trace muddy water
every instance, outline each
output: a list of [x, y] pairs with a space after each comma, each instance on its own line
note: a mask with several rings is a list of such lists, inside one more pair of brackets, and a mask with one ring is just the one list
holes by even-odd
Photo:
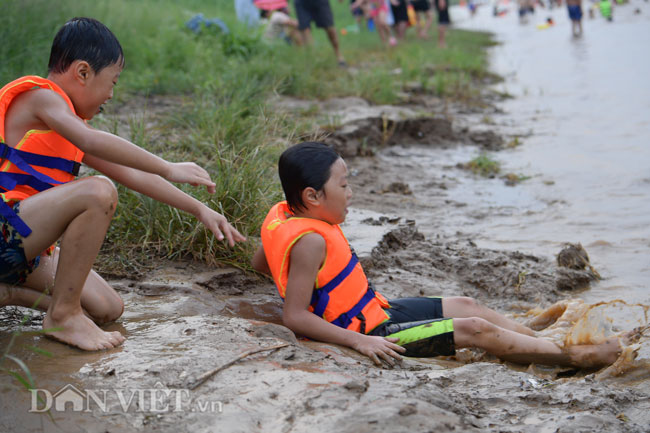
[[[539, 10], [527, 24], [520, 24], [514, 9], [504, 17], [495, 19], [489, 6], [481, 7], [471, 20], [464, 9], [455, 9], [452, 13], [459, 27], [492, 31], [503, 44], [494, 48], [492, 54], [493, 69], [507, 78], [497, 88], [516, 97], [500, 105], [506, 112], [491, 119], [501, 131], [521, 136], [523, 146], [493, 156], [503, 164], [503, 170], [532, 177], [515, 188], [505, 187], [501, 181], [462, 183], [449, 191], [455, 200], [472, 203], [477, 214], [486, 216], [472, 221], [458, 221], [458, 229], [477, 233], [479, 245], [499, 248], [520, 249], [543, 255], [555, 254], [564, 241], [581, 242], [589, 251], [592, 262], [605, 278], [583, 297], [591, 301], [621, 298], [647, 304], [650, 299], [650, 169], [650, 87], [647, 82], [650, 75], [650, 4], [634, 0], [630, 4], [614, 8], [615, 20], [610, 23], [600, 18], [583, 20], [584, 36], [572, 38], [566, 9]], [[551, 16], [557, 24], [541, 31], [536, 25]], [[633, 14], [638, 7], [641, 14]]]

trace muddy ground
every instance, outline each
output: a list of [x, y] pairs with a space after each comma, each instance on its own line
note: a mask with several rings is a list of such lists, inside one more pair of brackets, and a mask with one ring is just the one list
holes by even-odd
[[[128, 338], [122, 347], [99, 353], [85, 353], [28, 333], [17, 338], [13, 353], [28, 364], [43, 401], [32, 402], [29, 394], [7, 375], [0, 376], [0, 431], [130, 432], [135, 431], [190, 432], [430, 432], [589, 432], [593, 431], [642, 432], [650, 431], [650, 375], [647, 338], [629, 350], [638, 354], [637, 360], [625, 359], [617, 371], [581, 371], [537, 365], [526, 366], [503, 363], [477, 351], [459, 351], [457, 356], [433, 359], [407, 359], [397, 368], [378, 368], [362, 355], [346, 348], [299, 339], [281, 324], [281, 303], [270, 280], [233, 269], [213, 269], [197, 263], [162, 263], [139, 279], [111, 281], [124, 298], [127, 310], [119, 321], [106, 328], [121, 330]], [[355, 194], [354, 205], [344, 229], [375, 286], [386, 296], [468, 295], [525, 323], [535, 318], [525, 312], [575, 298], [597, 281], [597, 273], [573, 256], [559, 265], [555, 257], [537, 257], [522, 251], [503, 251], [478, 248], [469, 234], [445, 232], [445, 218], [473, 215], [471, 204], [457, 202], [446, 191], [459, 179], [473, 174], [453, 164], [424, 171], [400, 160], [403, 149], [445, 149], [464, 146], [497, 150], [513, 139], [476, 123], [472, 113], [498, 113], [496, 106], [451, 107], [434, 98], [421, 98], [398, 107], [376, 107], [354, 97], [320, 103], [284, 99], [274, 102], [285, 110], [301, 110], [316, 104], [323, 120], [336, 116], [338, 127], [327, 139], [347, 158]], [[0, 340], [5, 347], [25, 311], [11, 307], [0, 309]], [[39, 329], [42, 316], [36, 313], [26, 324], [27, 329]], [[51, 359], [27, 349], [30, 344], [55, 354]], [[229, 365], [246, 351], [284, 346], [251, 354]], [[634, 312], [647, 324], [647, 307]], [[29, 412], [29, 408], [42, 411], [49, 402], [50, 414]], [[69, 398], [65, 411], [55, 407]]]

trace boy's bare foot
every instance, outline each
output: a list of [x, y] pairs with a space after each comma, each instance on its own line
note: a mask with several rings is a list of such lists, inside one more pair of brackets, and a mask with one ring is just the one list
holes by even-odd
[[650, 323], [633, 329], [623, 334], [621, 337], [625, 339], [622, 344], [627, 345], [638, 342], [641, 338], [646, 332], [650, 331]]
[[106, 349], [110, 349], [122, 344], [125, 339], [119, 332], [106, 332], [101, 329], [80, 310], [78, 313], [66, 316], [63, 320], [57, 321], [53, 320], [49, 310], [43, 321], [43, 329], [60, 328], [60, 330], [45, 333], [47, 336], [59, 341], [83, 350], [92, 351]]
[[571, 346], [566, 349], [573, 364], [580, 367], [591, 368], [603, 367], [615, 363], [622, 352], [623, 347], [638, 341], [643, 334], [648, 328], [648, 326], [644, 326], [632, 330], [615, 337], [611, 337], [601, 344], [589, 345], [581, 345]]

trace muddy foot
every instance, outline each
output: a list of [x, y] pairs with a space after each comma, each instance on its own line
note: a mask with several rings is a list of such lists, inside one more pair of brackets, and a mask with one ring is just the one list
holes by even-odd
[[650, 327], [646, 325], [621, 334], [621, 335], [607, 339], [605, 342], [595, 345], [582, 345], [572, 346], [568, 348], [570, 357], [574, 365], [587, 368], [600, 367], [611, 365], [618, 359], [622, 352], [624, 347], [629, 345], [639, 340]]
[[646, 325], [635, 328], [630, 331], [624, 333], [619, 337], [621, 340], [621, 344], [625, 345], [629, 345], [638, 342], [645, 334], [650, 332], [650, 324]]
[[84, 350], [91, 351], [106, 349], [110, 349], [122, 344], [125, 339], [119, 332], [106, 332], [101, 329], [91, 320], [81, 312], [68, 316], [64, 320], [58, 321], [52, 320], [49, 310], [43, 321], [43, 329], [59, 328], [60, 330], [49, 332], [45, 332], [47, 336], [61, 342]]

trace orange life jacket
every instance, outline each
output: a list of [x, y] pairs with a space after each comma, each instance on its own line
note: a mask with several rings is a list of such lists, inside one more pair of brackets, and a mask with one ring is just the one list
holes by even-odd
[[5, 144], [5, 117], [10, 104], [18, 95], [36, 88], [50, 89], [60, 95], [66, 102], [72, 111], [76, 112], [70, 99], [62, 89], [52, 81], [36, 76], [25, 76], [5, 85], [0, 91], [0, 195], [3, 199], [0, 203], [0, 213], [25, 237], [31, 233], [31, 229], [14, 213], [9, 204], [19, 201], [51, 187], [74, 180], [77, 175], [84, 153], [70, 142], [52, 130], [29, 130], [17, 145], [13, 148]]
[[289, 271], [291, 249], [296, 242], [308, 233], [319, 233], [326, 241], [326, 257], [317, 275], [309, 308], [311, 312], [340, 327], [363, 333], [367, 333], [389, 318], [384, 309], [390, 307], [385, 298], [372, 290], [355, 253], [351, 249], [339, 225], [332, 225], [320, 220], [309, 218], [293, 217], [287, 203], [283, 201], [273, 206], [269, 212], [262, 226], [261, 235], [265, 256], [280, 295], [284, 300]]

